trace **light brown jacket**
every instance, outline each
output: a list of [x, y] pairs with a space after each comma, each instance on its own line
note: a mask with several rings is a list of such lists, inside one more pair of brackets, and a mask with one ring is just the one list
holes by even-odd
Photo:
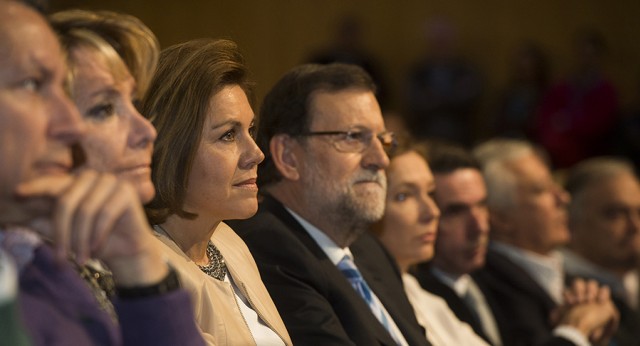
[[[217, 280], [203, 273], [191, 259], [169, 238], [165, 234], [155, 233], [162, 243], [169, 261], [179, 273], [181, 284], [190, 294], [195, 314], [195, 319], [205, 339], [209, 345], [252, 345], [256, 344], [239, 308], [232, 286], [228, 283]], [[273, 302], [262, 281], [255, 262], [244, 242], [235, 233], [229, 226], [221, 222], [214, 232], [211, 240], [222, 254], [232, 278], [258, 316], [288, 345], [292, 343], [284, 324]]]

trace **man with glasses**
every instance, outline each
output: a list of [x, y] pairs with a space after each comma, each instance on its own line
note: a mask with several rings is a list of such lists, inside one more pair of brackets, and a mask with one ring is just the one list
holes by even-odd
[[385, 169], [389, 163], [387, 152], [395, 147], [395, 139], [392, 133], [386, 131], [379, 106], [374, 95], [375, 87], [369, 76], [359, 67], [341, 64], [303, 65], [290, 71], [276, 84], [263, 101], [258, 130], [258, 144], [267, 157], [259, 167], [258, 182], [263, 199], [257, 215], [250, 219], [231, 224], [248, 245], [258, 264], [263, 279], [285, 322], [295, 344], [308, 345], [428, 345], [424, 332], [418, 324], [403, 290], [398, 271], [388, 253], [365, 230], [383, 216], [386, 191]]

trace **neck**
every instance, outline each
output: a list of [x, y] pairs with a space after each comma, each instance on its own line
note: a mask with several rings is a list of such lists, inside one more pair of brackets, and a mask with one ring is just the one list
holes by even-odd
[[184, 253], [197, 264], [204, 265], [208, 263], [208, 258], [206, 252], [207, 247], [210, 239], [221, 220], [206, 220], [200, 217], [192, 220], [179, 217], [175, 215], [171, 215], [164, 223], [159, 225]]
[[465, 274], [455, 270], [449, 266], [441, 260], [438, 260], [438, 257], [434, 257], [432, 264], [433, 267], [443, 273], [445, 273], [449, 276], [455, 280], [456, 280]]
[[410, 268], [413, 264], [399, 260], [397, 260], [398, 267], [401, 273], [404, 274], [408, 273]]
[[270, 195], [276, 199], [288, 208], [313, 225], [324, 233], [334, 242], [339, 246], [343, 248], [350, 246], [370, 225], [365, 225], [354, 223], [353, 218], [350, 220], [336, 220], [335, 213], [320, 211], [316, 207], [307, 205], [306, 201], [299, 197], [303, 194], [284, 185], [281, 185], [269, 190]]

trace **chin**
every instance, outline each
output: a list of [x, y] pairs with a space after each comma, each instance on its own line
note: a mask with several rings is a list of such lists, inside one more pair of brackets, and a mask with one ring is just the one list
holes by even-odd
[[432, 247], [431, 249], [425, 250], [420, 254], [419, 262], [422, 262], [431, 260], [434, 256], [434, 251]]
[[155, 189], [152, 183], [148, 182], [149, 183], [144, 183], [136, 186], [136, 189], [139, 197], [142, 204], [146, 204], [150, 202], [153, 198], [155, 195]]
[[229, 213], [234, 215], [223, 219], [228, 220], [238, 220], [247, 219], [255, 215], [258, 209], [257, 200], [252, 203], [248, 203], [240, 205], [235, 208]]

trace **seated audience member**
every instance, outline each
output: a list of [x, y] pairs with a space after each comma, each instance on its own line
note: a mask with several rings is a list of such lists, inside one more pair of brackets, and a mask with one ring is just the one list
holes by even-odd
[[397, 261], [402, 274], [405, 291], [415, 311], [418, 322], [428, 330], [427, 337], [432, 345], [488, 345], [469, 325], [459, 320], [441, 297], [425, 291], [409, 272], [409, 268], [418, 263], [432, 258], [440, 212], [432, 198], [435, 187], [433, 176], [425, 160], [426, 148], [423, 144], [417, 143], [404, 148], [392, 158], [387, 173], [388, 186], [384, 218], [373, 227], [373, 231]]
[[492, 240], [489, 247], [484, 268], [477, 272], [476, 280], [480, 281], [496, 299], [497, 307], [507, 323], [505, 327], [514, 336], [514, 340], [504, 340], [505, 345], [535, 345], [552, 342], [552, 336], [567, 339], [558, 341], [587, 346], [590, 341], [600, 342], [611, 336], [617, 322], [617, 312], [610, 300], [608, 289], [598, 287], [594, 282], [587, 284], [579, 280], [575, 286], [587, 286], [588, 295], [598, 299], [575, 305], [573, 298], [564, 299], [563, 293], [565, 282], [562, 259], [556, 249], [569, 241], [566, 208], [569, 198], [568, 194], [554, 182], [541, 152], [525, 141], [494, 139], [475, 148], [474, 154], [481, 163], [488, 193], [487, 204], [489, 208]]
[[[109, 12], [94, 12], [75, 10], [54, 13], [49, 19], [59, 38], [66, 53], [68, 69], [67, 82], [71, 97], [85, 121], [86, 132], [80, 143], [84, 153], [85, 160], [83, 166], [102, 172], [112, 173], [120, 179], [130, 182], [135, 188], [142, 203], [148, 203], [154, 194], [150, 168], [151, 158], [156, 133], [151, 123], [138, 112], [134, 104], [144, 93], [156, 66], [159, 53], [158, 43], [153, 33], [135, 17]], [[90, 261], [87, 265], [88, 272], [109, 296], [113, 294], [112, 279], [100, 264]]]
[[573, 197], [569, 207], [569, 227], [572, 235], [572, 239], [567, 249], [563, 252], [567, 274], [597, 280], [600, 284], [610, 286], [613, 300], [620, 312], [620, 325], [613, 339], [616, 345], [640, 345], [640, 310], [638, 306], [639, 291], [638, 274], [638, 266], [640, 262], [640, 184], [631, 163], [618, 158], [603, 157], [586, 160], [580, 163], [571, 170], [566, 181], [566, 187]]
[[487, 193], [479, 163], [467, 151], [460, 147], [446, 144], [432, 143], [429, 147], [428, 155], [429, 165], [433, 171], [435, 184], [434, 199], [441, 211], [433, 259], [428, 263], [420, 265], [415, 272], [416, 277], [422, 286], [428, 291], [443, 298], [459, 319], [471, 325], [475, 332], [493, 345], [503, 345], [501, 334], [507, 331], [501, 330], [491, 303], [470, 274], [484, 265], [489, 236], [489, 215], [486, 203]]
[[379, 242], [366, 230], [383, 216], [386, 190], [385, 168], [390, 164], [385, 150], [394, 147], [394, 135], [386, 130], [379, 106], [374, 95], [375, 87], [369, 75], [358, 66], [335, 63], [326, 65], [306, 64], [292, 69], [281, 78], [265, 97], [260, 114], [258, 139], [261, 149], [267, 153], [265, 161], [259, 166], [258, 183], [264, 198], [255, 217], [233, 224], [254, 254], [264, 280], [296, 344], [305, 345], [428, 345], [423, 329], [417, 322], [411, 306], [404, 292], [399, 273], [392, 259]]
[[[62, 52], [54, 34], [42, 17], [33, 10], [18, 2], [2, 0], [0, 5], [0, 160], [3, 164], [0, 175], [0, 242], [19, 266], [19, 307], [29, 337], [34, 344], [177, 345], [199, 345], [203, 343], [191, 318], [192, 313], [186, 292], [180, 290], [176, 272], [165, 264], [161, 251], [146, 222], [139, 198], [129, 183], [121, 181], [112, 175], [87, 169], [71, 174], [73, 164], [71, 146], [82, 140], [84, 129], [79, 113], [67, 97], [63, 86], [66, 71]], [[78, 270], [88, 257], [101, 260], [112, 270], [117, 292], [114, 305], [119, 323], [115, 322], [97, 301], [92, 291], [80, 277]]]
[[210, 345], [290, 345], [291, 341], [284, 324], [260, 277], [255, 261], [243, 241], [222, 220], [247, 218], [256, 213], [258, 189], [256, 183], [257, 165], [265, 158], [253, 139], [254, 114], [250, 104], [251, 88], [243, 58], [234, 42], [226, 40], [200, 39], [172, 46], [162, 51], [158, 68], [142, 105], [142, 113], [150, 116], [159, 133], [153, 156], [152, 177], [157, 193], [147, 208], [147, 213], [165, 253], [184, 279], [183, 284], [191, 295], [196, 320], [205, 339]]

